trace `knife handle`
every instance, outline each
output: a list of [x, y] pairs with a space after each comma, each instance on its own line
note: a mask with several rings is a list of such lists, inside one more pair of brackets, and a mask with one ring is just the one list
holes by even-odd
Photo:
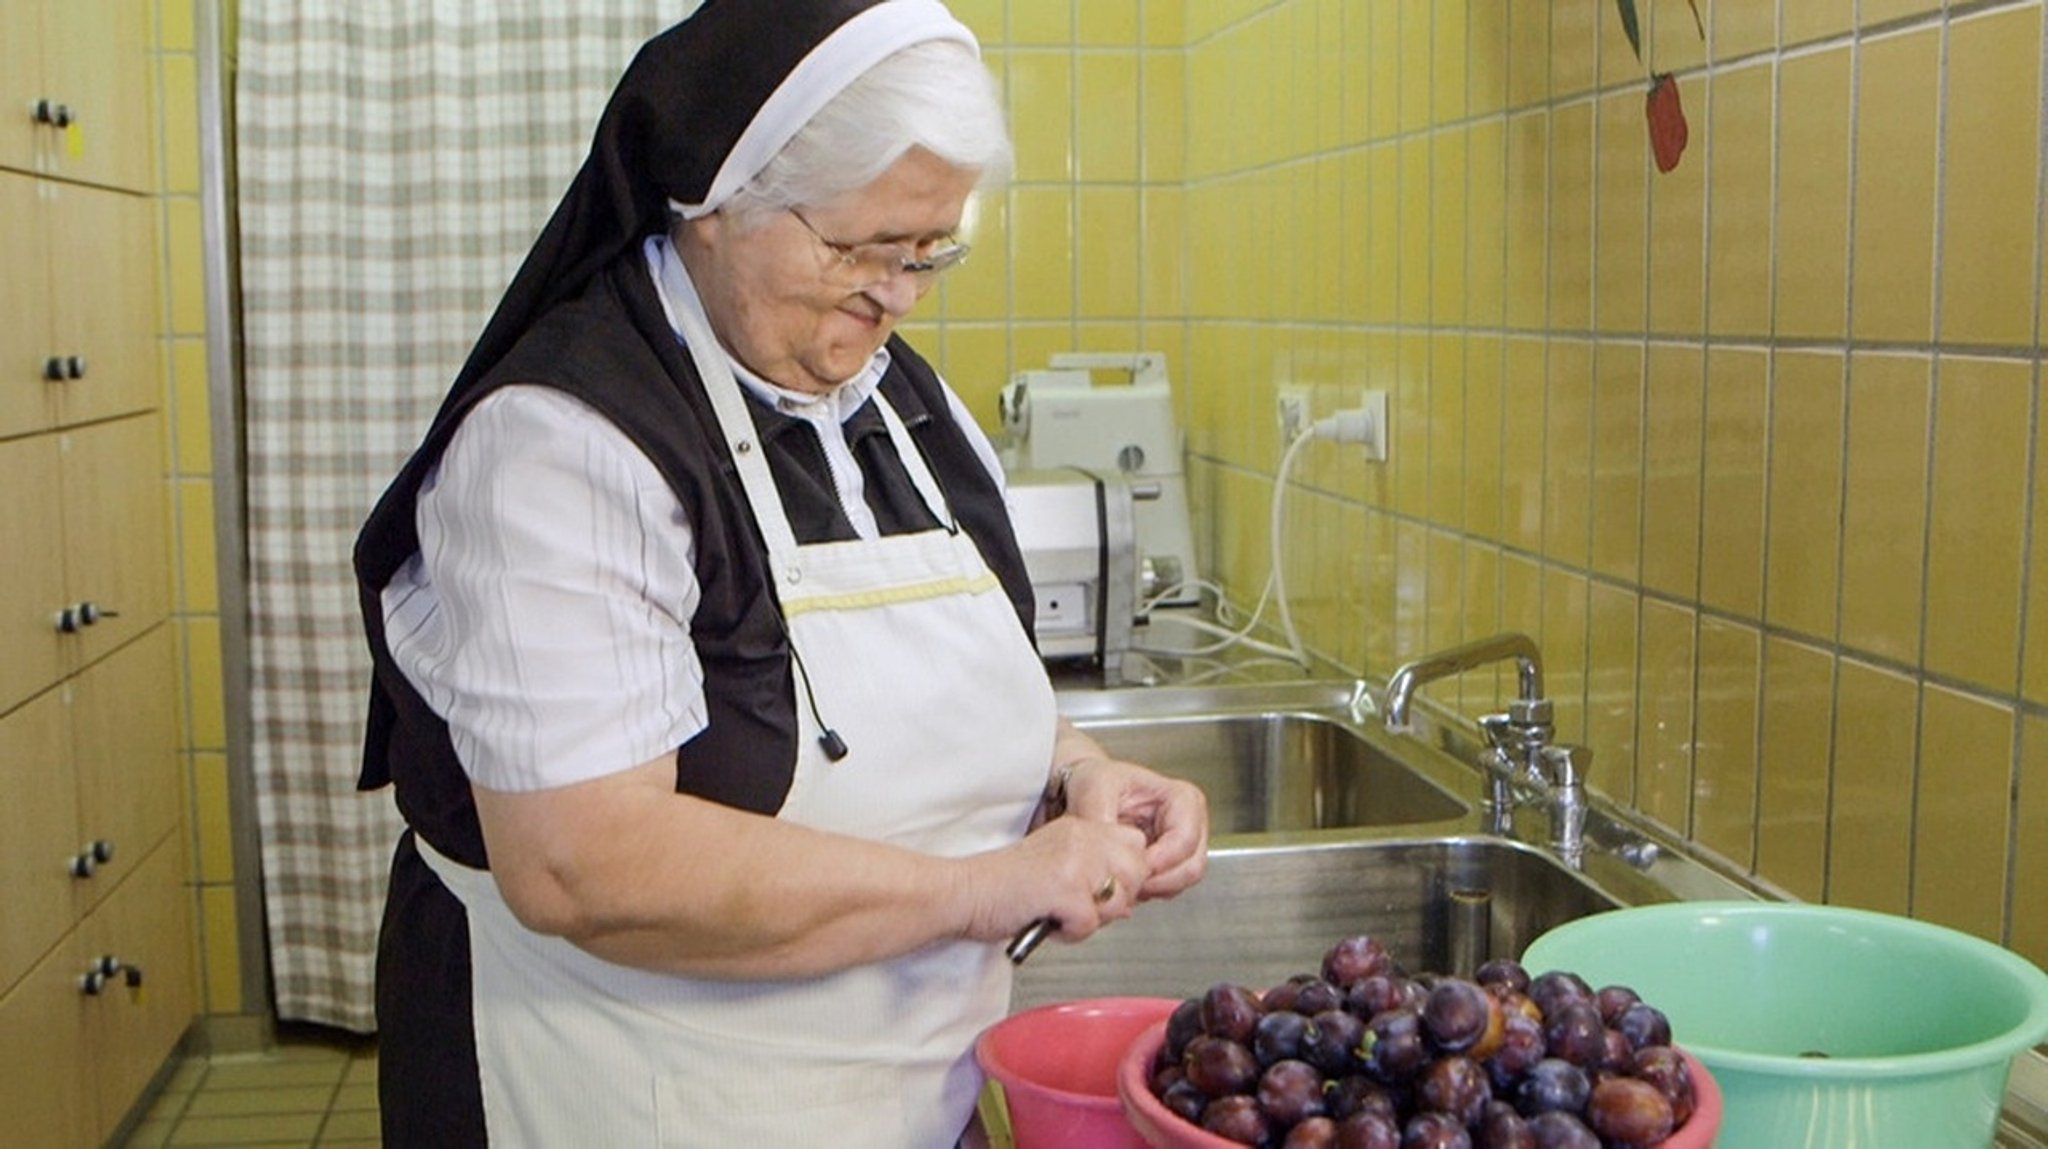
[[1051, 917], [1040, 917], [1018, 932], [1006, 948], [1006, 953], [1012, 963], [1021, 965], [1049, 934], [1058, 928], [1058, 921]]

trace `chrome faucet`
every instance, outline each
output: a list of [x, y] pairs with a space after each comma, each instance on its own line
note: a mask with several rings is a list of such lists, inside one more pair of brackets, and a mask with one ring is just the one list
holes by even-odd
[[1551, 847], [1575, 866], [1583, 855], [1587, 803], [1584, 780], [1592, 752], [1583, 746], [1553, 743], [1553, 704], [1544, 696], [1541, 654], [1531, 638], [1510, 631], [1415, 659], [1399, 667], [1389, 680], [1381, 707], [1389, 731], [1410, 732], [1409, 713], [1414, 692], [1427, 684], [1512, 658], [1517, 663], [1518, 691], [1504, 713], [1488, 715], [1477, 720], [1490, 748], [1481, 756], [1490, 784], [1489, 808], [1495, 833], [1511, 832], [1515, 808], [1541, 800], [1549, 806], [1552, 828]]

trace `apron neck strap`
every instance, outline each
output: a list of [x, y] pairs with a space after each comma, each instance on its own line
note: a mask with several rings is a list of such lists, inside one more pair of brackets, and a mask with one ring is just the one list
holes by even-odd
[[[672, 329], [680, 337], [704, 385], [754, 515], [770, 555], [792, 555], [799, 547], [769, 468], [762, 440], [747, 409], [745, 398], [721, 344], [711, 332], [676, 251], [664, 240], [658, 252], [657, 292]], [[933, 517], [957, 534], [958, 528], [944, 495], [899, 415], [878, 386], [871, 394], [901, 462]]]

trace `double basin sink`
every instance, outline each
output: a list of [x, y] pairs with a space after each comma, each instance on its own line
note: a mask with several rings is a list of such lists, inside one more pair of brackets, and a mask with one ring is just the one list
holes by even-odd
[[1261, 989], [1318, 968], [1324, 949], [1346, 935], [1371, 933], [1410, 971], [1470, 972], [1490, 957], [1518, 957], [1529, 941], [1557, 924], [1619, 906], [1685, 899], [1754, 897], [1756, 892], [1685, 854], [1675, 843], [1597, 799], [1587, 824], [1587, 849], [1574, 865], [1543, 846], [1549, 829], [1542, 811], [1522, 810], [1513, 827], [1499, 827], [1485, 806], [1486, 782], [1475, 765], [1474, 735], [1422, 716], [1410, 734], [1389, 734], [1375, 713], [1370, 692], [1351, 682], [1301, 682], [1242, 686], [1130, 688], [1063, 693], [1062, 710], [1113, 754], [1200, 784], [1209, 798], [1212, 836], [1208, 878], [1172, 901], [1152, 903], [1079, 945], [1045, 945], [1017, 972], [1012, 1009], [1091, 996], [1192, 996], [1223, 980]]

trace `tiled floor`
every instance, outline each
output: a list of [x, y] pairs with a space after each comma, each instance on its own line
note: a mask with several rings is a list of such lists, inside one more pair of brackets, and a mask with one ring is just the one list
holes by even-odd
[[128, 1149], [192, 1149], [231, 1146], [241, 1149], [372, 1149], [380, 1145], [376, 1091], [376, 1055], [374, 1041], [323, 1032], [283, 1032], [271, 1052], [187, 1060], [177, 1067], [133, 1134], [122, 1144]]

